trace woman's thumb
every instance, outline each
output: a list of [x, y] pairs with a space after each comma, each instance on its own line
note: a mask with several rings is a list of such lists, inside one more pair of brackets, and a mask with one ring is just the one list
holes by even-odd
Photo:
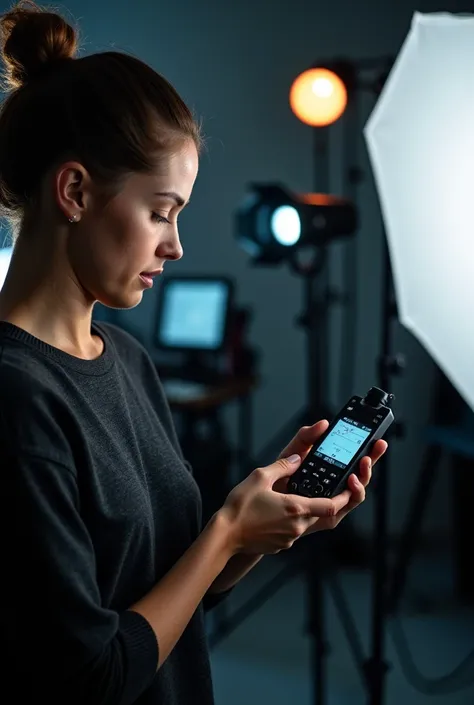
[[286, 458], [282, 458], [278, 459], [274, 464], [273, 462], [272, 468], [275, 468], [275, 479], [276, 479], [290, 475], [297, 470], [301, 463], [301, 458], [298, 454], [294, 454]]

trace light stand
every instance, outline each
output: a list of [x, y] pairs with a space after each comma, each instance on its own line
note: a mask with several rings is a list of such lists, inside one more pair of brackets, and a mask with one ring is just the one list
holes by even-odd
[[[349, 645], [357, 647], [354, 656], [357, 662], [363, 665], [369, 705], [382, 705], [384, 700], [385, 682], [388, 665], [385, 659], [388, 568], [387, 564], [388, 544], [389, 478], [388, 456], [384, 455], [380, 461], [376, 473], [375, 492], [374, 543], [373, 549], [372, 586], [371, 653], [365, 662], [361, 660], [358, 639], [349, 639]], [[310, 629], [316, 648], [313, 653], [313, 673], [315, 702], [319, 705], [325, 704], [325, 680], [324, 659], [327, 652], [323, 620], [324, 608], [324, 593], [321, 574], [325, 561], [321, 560], [321, 546], [315, 542], [313, 560], [308, 560], [309, 612]], [[385, 390], [390, 390], [392, 374], [398, 374], [402, 367], [401, 357], [391, 355], [392, 345], [391, 324], [396, 315], [396, 308], [394, 300], [390, 259], [384, 229], [382, 264], [383, 275], [381, 337], [381, 345], [378, 369], [379, 386]], [[323, 380], [312, 379], [311, 373], [316, 376], [323, 369], [327, 380], [328, 370], [322, 362], [321, 351], [311, 339], [322, 335], [328, 341], [327, 321], [317, 315], [309, 322], [308, 353], [310, 399], [309, 408], [313, 412], [312, 419], [328, 417], [325, 412], [313, 406], [312, 390], [323, 399], [328, 400], [328, 389]], [[351, 120], [346, 119], [345, 149], [348, 160], [347, 175], [350, 185], [354, 187], [354, 165], [349, 162], [355, 157], [358, 121], [357, 82], [354, 69], [344, 62], [339, 62], [339, 66], [349, 79], [349, 107]], [[315, 128], [314, 158], [315, 164], [315, 190], [329, 191], [329, 162], [327, 128]], [[354, 626], [342, 592], [338, 592], [338, 606], [347, 635], [354, 634]], [[376, 93], [382, 88], [386, 72], [373, 83], [367, 83], [364, 87]], [[329, 282], [329, 271], [326, 265], [325, 274], [325, 298], [327, 303], [332, 297]], [[377, 66], [377, 60], [369, 60], [358, 68], [362, 69]], [[395, 432], [400, 435], [401, 425], [395, 423]], [[390, 61], [385, 58], [381, 60], [385, 68]], [[311, 310], [311, 300], [308, 296], [307, 308]], [[317, 360], [319, 364], [312, 367], [313, 360]], [[322, 164], [322, 169], [318, 171], [318, 164]], [[348, 269], [346, 260], [346, 277]]]
[[[307, 333], [307, 361], [308, 397], [307, 406], [304, 412], [301, 425], [311, 425], [318, 419], [331, 417], [327, 404], [327, 357], [326, 353], [328, 322], [327, 312], [329, 302], [323, 297], [317, 297], [317, 276], [323, 272], [327, 259], [327, 248], [319, 248], [311, 263], [303, 266], [294, 258], [290, 261], [293, 271], [303, 276], [305, 309], [299, 321]], [[313, 687], [313, 702], [318, 705], [326, 701], [326, 671], [323, 663], [327, 653], [327, 644], [325, 636], [324, 609], [324, 588], [322, 572], [323, 561], [322, 556], [321, 536], [316, 534], [305, 539], [304, 552], [304, 566], [307, 588], [308, 619], [307, 626], [311, 639], [311, 668]]]
[[[385, 658], [386, 636], [386, 622], [388, 614], [388, 561], [389, 471], [389, 459], [387, 453], [377, 463], [376, 476], [374, 484], [375, 500], [374, 539], [372, 586], [371, 654], [365, 665], [366, 684], [369, 705], [382, 705], [384, 701], [386, 675], [389, 667]], [[404, 363], [400, 355], [392, 356], [392, 322], [396, 317], [396, 306], [394, 302], [390, 259], [384, 232], [383, 255], [383, 284], [381, 354], [379, 360], [379, 386], [386, 391], [391, 388], [391, 377], [401, 371]], [[391, 428], [399, 438], [404, 428], [397, 421]], [[385, 439], [390, 439], [390, 432]]]
[[[297, 274], [303, 277], [305, 310], [298, 320], [306, 333], [307, 357], [307, 403], [300, 426], [314, 424], [315, 420], [332, 417], [328, 402], [328, 357], [327, 353], [329, 340], [328, 310], [332, 298], [329, 283], [328, 260], [328, 250], [326, 245], [312, 252], [314, 257], [303, 265], [296, 255], [290, 259], [291, 268]], [[324, 556], [323, 537], [317, 533], [306, 538], [303, 548], [303, 567], [306, 580], [307, 620], [307, 630], [311, 640], [311, 658], [312, 696], [314, 705], [322, 705], [326, 700], [326, 671], [325, 662], [328, 652], [325, 623]], [[327, 129], [313, 129], [313, 142], [314, 164], [313, 187], [315, 192], [329, 193], [330, 170]]]
[[304, 289], [304, 310], [297, 320], [298, 324], [307, 332], [307, 373], [308, 387], [306, 408], [300, 414], [301, 420], [308, 424], [314, 424], [316, 419], [325, 418], [331, 413], [327, 401], [327, 354], [326, 350], [328, 319], [328, 309], [331, 302], [327, 297], [327, 292], [322, 296], [317, 296], [317, 278], [323, 272], [327, 258], [327, 247], [322, 247], [317, 250], [315, 258], [308, 264], [301, 264], [293, 257], [290, 262], [293, 271], [303, 277]]

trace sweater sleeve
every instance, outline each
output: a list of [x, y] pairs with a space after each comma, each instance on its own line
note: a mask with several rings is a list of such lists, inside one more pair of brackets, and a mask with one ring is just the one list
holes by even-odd
[[35, 703], [43, 699], [51, 703], [62, 702], [72, 705], [131, 705], [150, 684], [156, 673], [158, 661], [158, 647], [155, 635], [149, 623], [139, 614], [128, 610], [120, 614], [101, 605], [101, 597], [95, 577], [96, 567], [92, 542], [79, 512], [80, 497], [74, 472], [59, 462], [28, 454], [1, 457], [1, 479], [2, 511], [0, 515], [0, 553], [4, 561], [0, 589], [0, 620], [2, 640], [6, 648], [8, 667], [3, 674], [14, 692], [25, 692], [28, 702]]

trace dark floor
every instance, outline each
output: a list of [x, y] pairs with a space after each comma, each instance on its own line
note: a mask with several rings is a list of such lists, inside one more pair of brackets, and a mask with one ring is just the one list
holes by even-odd
[[[305, 631], [306, 587], [302, 576], [297, 576], [285, 585], [216, 647], [211, 651], [217, 705], [314, 705], [311, 684], [310, 641]], [[462, 607], [454, 601], [449, 556], [425, 553], [414, 564], [403, 603], [401, 624], [417, 666], [427, 677], [439, 677], [456, 667], [474, 647], [474, 606]], [[333, 601], [326, 587], [325, 614], [330, 651], [327, 670], [328, 690], [325, 705], [365, 705], [370, 702], [365, 694]], [[405, 678], [391, 634], [387, 640], [388, 659], [391, 666], [387, 677], [385, 705], [426, 705], [431, 702], [446, 705], [474, 705], [474, 660], [471, 658], [470, 676], [473, 686], [454, 693], [439, 692], [433, 697], [417, 691]], [[337, 575], [361, 634], [365, 650], [369, 646], [371, 590], [370, 575], [367, 570], [344, 570]], [[283, 567], [286, 557], [281, 554], [265, 558], [237, 587], [227, 607], [233, 612]], [[209, 627], [214, 628], [210, 618]]]

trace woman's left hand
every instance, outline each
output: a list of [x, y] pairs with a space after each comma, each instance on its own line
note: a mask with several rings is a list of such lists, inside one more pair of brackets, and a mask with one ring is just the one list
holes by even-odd
[[[347, 489], [340, 494], [348, 494], [348, 503], [335, 516], [315, 519], [314, 524], [306, 531], [304, 535], [319, 531], [335, 528], [345, 516], [364, 501], [366, 489], [371, 479], [373, 467], [386, 451], [388, 447], [387, 441], [379, 440], [373, 445], [370, 455], [362, 457], [359, 466], [359, 476], [351, 474], [348, 479]], [[322, 420], [311, 426], [302, 427], [278, 458], [288, 457], [297, 453], [303, 461], [308, 454], [311, 448], [328, 428], [328, 421]], [[274, 485], [273, 489], [286, 494], [289, 478], [283, 478]]]

